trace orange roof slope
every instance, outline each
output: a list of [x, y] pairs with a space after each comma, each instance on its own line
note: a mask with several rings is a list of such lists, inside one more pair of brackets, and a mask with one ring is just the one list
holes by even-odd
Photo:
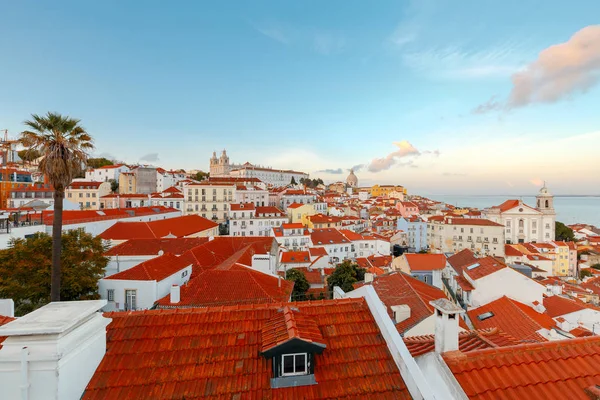
[[271, 389], [272, 361], [260, 356], [262, 327], [286, 304], [265, 304], [244, 306], [107, 313], [112, 320], [107, 329], [107, 351], [85, 391], [82, 399], [175, 399], [269, 399], [276, 400], [299, 399], [411, 399], [409, 394], [384, 340], [364, 299], [344, 299], [289, 304], [314, 319], [327, 347], [324, 353], [315, 355], [315, 371], [316, 385]]
[[175, 237], [183, 237], [198, 233], [218, 226], [218, 224], [205, 218], [195, 215], [187, 215], [178, 217], [146, 222], [118, 222], [114, 225], [103, 232], [99, 235], [102, 239], [109, 240], [122, 240], [137, 239], [162, 238], [171, 235]]
[[[214, 239], [185, 253], [183, 257], [189, 258], [195, 265], [204, 268], [213, 268], [218, 266], [228, 260], [250, 266], [252, 263], [252, 256], [255, 254], [268, 254], [276, 243], [275, 238], [271, 237], [215, 237]], [[233, 256], [234, 260], [230, 260]]]
[[194, 272], [194, 277], [180, 288], [180, 302], [175, 304], [170, 303], [170, 295], [165, 296], [156, 303], [161, 307], [195, 307], [215, 305], [258, 304], [273, 302], [284, 302], [289, 300], [294, 284], [289, 281], [248, 268], [238, 264], [235, 264], [228, 269], [211, 269], [203, 270], [198, 273]]
[[103, 279], [120, 280], [138, 280], [161, 281], [166, 278], [191, 265], [189, 261], [181, 257], [178, 257], [171, 253], [167, 253], [163, 255], [143, 262], [131, 268], [105, 278]]
[[[459, 350], [462, 352], [467, 352], [475, 350], [490, 348], [510, 346], [520, 344], [519, 341], [508, 334], [496, 328], [486, 329], [462, 332], [459, 333]], [[435, 347], [435, 339], [434, 335], [424, 335], [420, 336], [412, 336], [404, 337], [403, 339], [412, 356], [416, 357], [434, 351]]]
[[575, 300], [555, 295], [556, 296], [544, 297], [543, 304], [546, 309], [546, 314], [553, 318], [579, 311], [583, 309], [589, 308], [589, 306], [579, 300]]
[[590, 400], [583, 390], [600, 382], [600, 336], [530, 344], [492, 349], [479, 350], [467, 353], [451, 352], [444, 354], [445, 361], [469, 398], [474, 400], [493, 399], [503, 400], [516, 399], [551, 399]]
[[474, 254], [470, 249], [463, 249], [463, 250], [453, 255], [447, 259], [448, 263], [452, 266], [460, 276], [464, 267], [476, 263], [477, 259]]
[[411, 271], [424, 271], [441, 270], [445, 268], [446, 263], [446, 259], [445, 255], [441, 254], [405, 254], [406, 259], [409, 265]]
[[314, 343], [324, 348], [325, 346], [323, 337], [314, 319], [299, 311], [288, 306], [284, 306], [280, 313], [264, 324], [262, 331], [262, 347], [261, 352], [264, 353], [286, 342], [296, 339]]
[[181, 255], [186, 251], [201, 245], [207, 242], [209, 238], [204, 237], [200, 238], [168, 238], [132, 239], [118, 245], [108, 250], [105, 254], [107, 256], [115, 256], [156, 255], [161, 251], [164, 253], [172, 253], [177, 255]]
[[463, 273], [475, 280], [485, 277], [502, 269], [507, 267], [506, 265], [494, 257], [488, 256], [488, 257], [477, 259], [475, 263], [463, 267]]
[[282, 253], [280, 263], [310, 263], [310, 255], [308, 251], [290, 251]]
[[[519, 340], [525, 342], [531, 342], [533, 341], [542, 342], [547, 340], [536, 332], [543, 329], [550, 329], [556, 325], [550, 316], [539, 313], [532, 308], [524, 304], [504, 296], [504, 297], [467, 312], [473, 324], [476, 329], [498, 328]], [[489, 312], [493, 313], [493, 316], [483, 320], [479, 320], [478, 316]]]
[[[0, 326], [4, 325], [10, 322], [15, 320], [15, 318], [7, 316], [0, 315]], [[0, 350], [2, 347], [2, 342], [7, 338], [5, 337], [0, 337]]]
[[[402, 334], [429, 316], [433, 315], [434, 309], [429, 303], [432, 300], [436, 300], [442, 298], [447, 298], [443, 291], [435, 287], [429, 285], [407, 274], [399, 272], [392, 272], [392, 273], [380, 275], [376, 277], [371, 284], [386, 307], [389, 315], [393, 317], [391, 307], [397, 305], [408, 305], [410, 308], [410, 317], [396, 325], [397, 330]], [[356, 289], [365, 285], [363, 282], [355, 284]]]

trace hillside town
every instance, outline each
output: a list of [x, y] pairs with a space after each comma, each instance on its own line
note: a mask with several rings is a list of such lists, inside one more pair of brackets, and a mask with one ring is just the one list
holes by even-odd
[[[600, 229], [584, 222], [565, 226], [558, 221], [551, 186], [543, 184], [531, 205], [512, 197], [489, 209], [459, 208], [415, 194], [401, 183], [361, 185], [359, 173], [349, 169], [346, 180], [326, 183], [304, 172], [230, 161], [225, 149], [194, 171], [170, 170], [153, 165], [113, 163], [97, 167], [88, 167], [63, 190], [62, 235], [75, 231], [101, 243], [102, 268], [93, 290], [69, 301], [55, 302], [6, 298], [0, 301], [0, 380], [5, 398], [107, 399], [120, 398], [321, 398], [468, 399], [562, 398], [599, 398], [600, 351]], [[16, 143], [5, 138], [1, 185], [0, 252], [6, 254], [54, 232], [56, 192], [49, 177], [38, 171], [41, 158], [23, 162], [18, 155]], [[21, 256], [19, 266], [37, 268]]]

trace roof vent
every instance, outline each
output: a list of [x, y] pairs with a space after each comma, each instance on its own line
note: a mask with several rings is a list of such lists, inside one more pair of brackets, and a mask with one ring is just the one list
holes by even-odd
[[478, 263], [476, 263], [472, 265], [467, 267], [467, 270], [471, 270], [476, 268], [480, 266], [480, 264]]

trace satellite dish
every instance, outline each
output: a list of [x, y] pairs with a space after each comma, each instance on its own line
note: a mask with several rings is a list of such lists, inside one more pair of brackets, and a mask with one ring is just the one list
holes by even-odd
[[165, 253], [164, 252], [161, 248], [161, 250], [159, 250], [158, 255], [161, 256]]

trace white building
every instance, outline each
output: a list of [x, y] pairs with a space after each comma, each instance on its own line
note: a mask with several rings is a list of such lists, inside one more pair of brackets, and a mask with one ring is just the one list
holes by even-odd
[[280, 226], [288, 221], [287, 215], [279, 209], [271, 206], [257, 207], [252, 203], [242, 203], [240, 204], [230, 204], [231, 208], [229, 226], [229, 234], [232, 236], [270, 236], [273, 228]]
[[214, 151], [210, 161], [210, 177], [224, 177], [228, 176], [244, 178], [257, 178], [269, 185], [279, 187], [289, 185], [292, 181], [299, 185], [301, 179], [308, 179], [309, 175], [303, 172], [288, 170], [284, 170], [260, 167], [249, 163], [248, 162], [242, 165], [236, 164], [231, 164], [225, 150], [224, 149], [221, 155], [218, 159]]
[[105, 311], [150, 309], [157, 300], [169, 294], [173, 285], [180, 286], [184, 284], [189, 280], [192, 273], [192, 264], [189, 258], [179, 257], [168, 253], [158, 257], [141, 263], [131, 268], [105, 278], [100, 279], [98, 283], [100, 297], [108, 301]]
[[310, 244], [310, 234], [308, 229], [301, 223], [285, 223], [278, 227], [273, 227], [271, 231], [271, 235], [274, 236], [279, 245], [285, 248], [285, 249], [295, 251], [306, 250]]
[[269, 192], [264, 188], [258, 186], [252, 185], [241, 185], [236, 185], [235, 203], [252, 203], [256, 206], [265, 206], [269, 205]]
[[504, 226], [498, 223], [485, 219], [476, 219], [438, 216], [429, 218], [428, 223], [428, 244], [432, 252], [437, 253], [454, 253], [467, 248], [479, 255], [483, 255], [504, 256]]
[[112, 180], [119, 181], [119, 177], [121, 173], [130, 172], [130, 168], [126, 165], [122, 164], [112, 165], [104, 166], [99, 168], [87, 170], [85, 174], [86, 180], [91, 181], [106, 182]]
[[487, 209], [483, 211], [485, 217], [495, 222], [502, 224], [505, 228], [505, 237], [506, 243], [547, 242], [555, 240], [555, 227], [556, 215], [553, 204], [553, 197], [544, 184], [536, 198], [537, 202], [537, 207], [532, 207], [525, 204], [520, 200], [515, 199], [506, 201], [500, 205]]
[[236, 190], [236, 184], [232, 183], [220, 183], [204, 181], [200, 183], [187, 185], [184, 190], [185, 202], [185, 212], [187, 215], [192, 214], [196, 214], [215, 221], [223, 222], [229, 218], [229, 204], [235, 202]]

